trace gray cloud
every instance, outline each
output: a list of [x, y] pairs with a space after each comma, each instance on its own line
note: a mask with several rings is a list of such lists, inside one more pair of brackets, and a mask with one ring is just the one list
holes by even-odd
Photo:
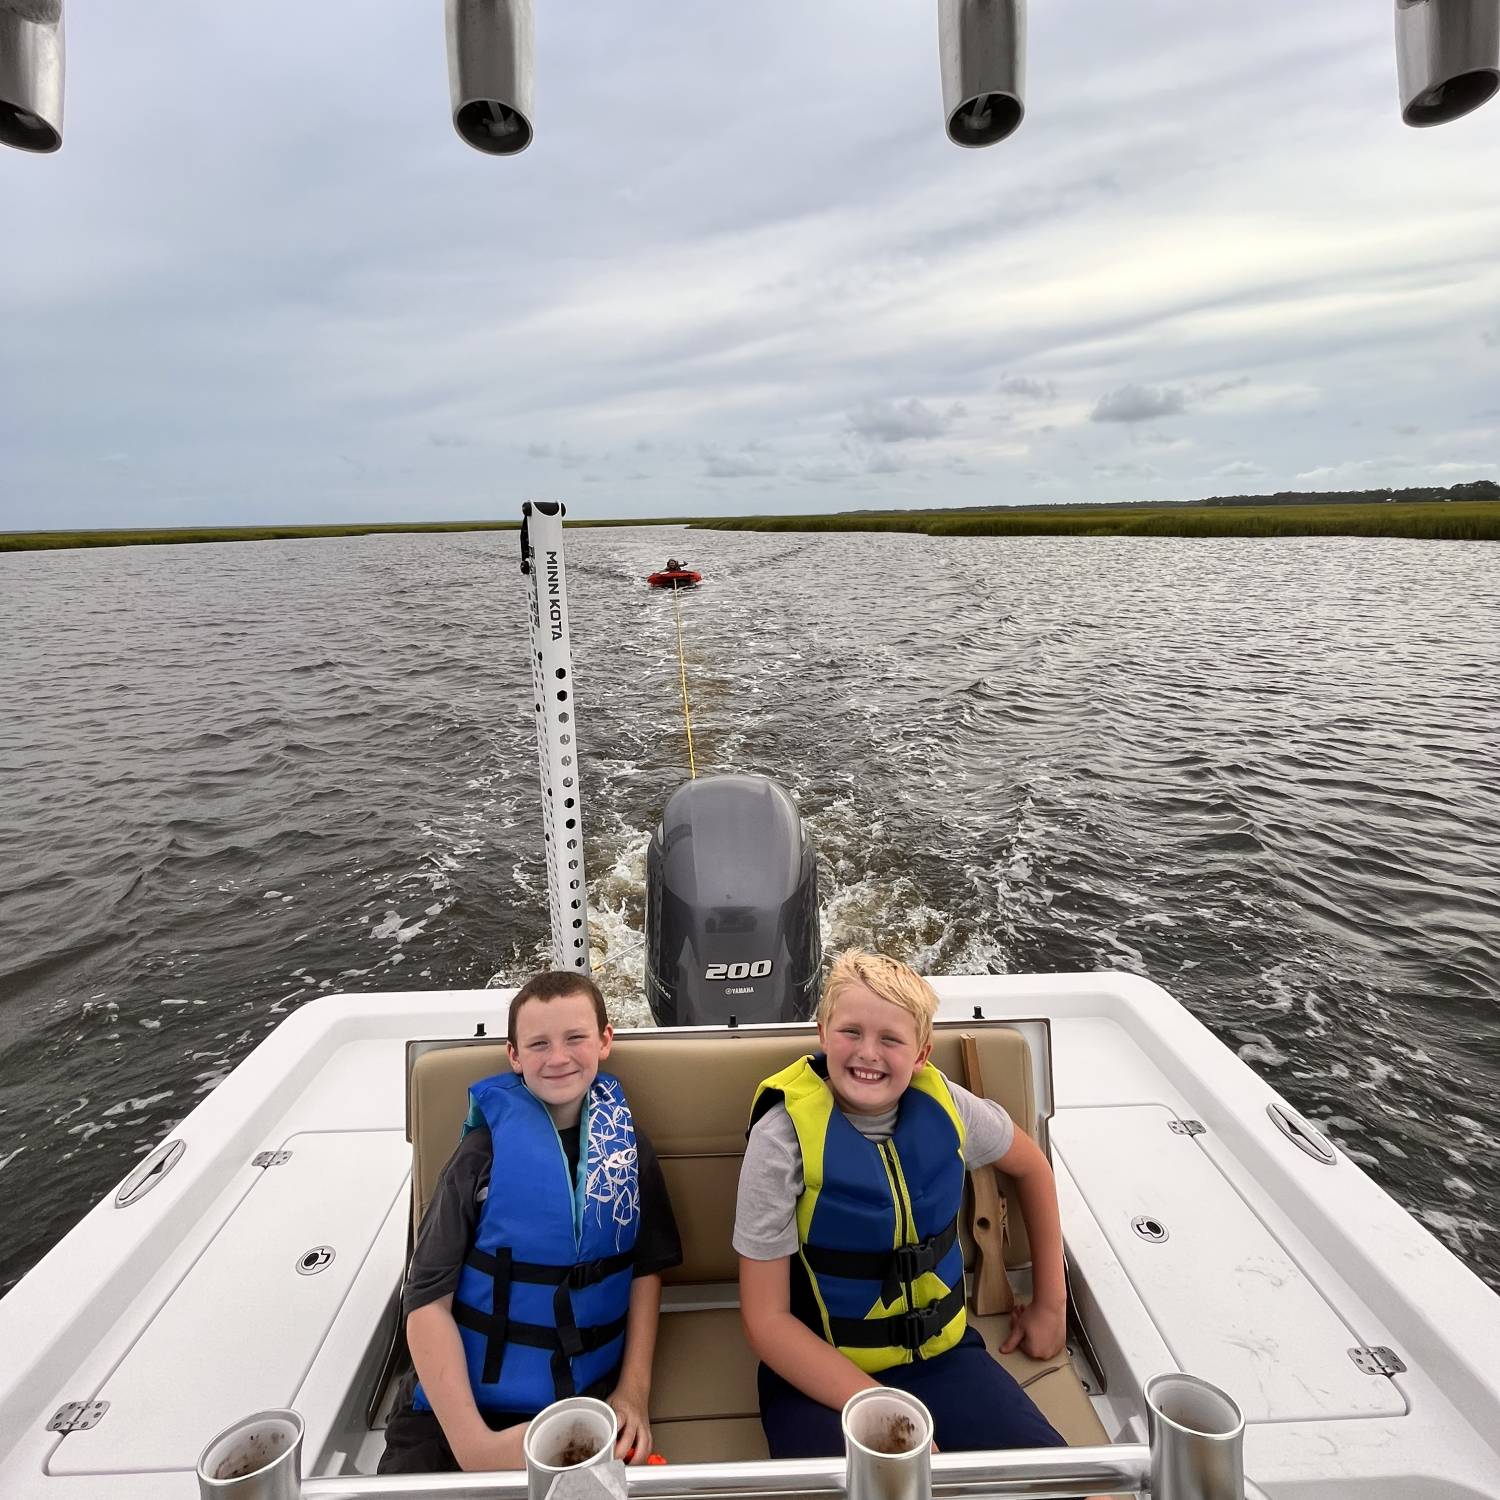
[[1243, 375], [1236, 377], [1211, 383], [1195, 388], [1193, 400], [1210, 400], [1222, 394], [1249, 386], [1251, 382], [1249, 376]]
[[804, 481], [821, 484], [839, 483], [854, 477], [857, 471], [849, 464], [837, 461], [804, 461], [793, 466], [792, 471], [793, 476]]
[[1059, 392], [1055, 382], [1048, 380], [1041, 380], [1019, 375], [1007, 376], [1000, 381], [997, 389], [1003, 394], [1035, 400], [1045, 400], [1054, 399]]
[[428, 445], [439, 448], [462, 448], [470, 445], [470, 439], [461, 434], [449, 432], [429, 432], [428, 437]]
[[748, 443], [733, 451], [727, 451], [717, 445], [705, 444], [700, 449], [704, 472], [709, 478], [734, 479], [771, 476], [778, 472], [778, 468], [765, 451], [762, 443]]
[[1131, 383], [1113, 390], [1100, 398], [1090, 413], [1089, 419], [1094, 422], [1137, 423], [1182, 413], [1188, 404], [1182, 389], [1153, 387]]
[[1238, 460], [1223, 464], [1213, 470], [1212, 474], [1217, 477], [1263, 477], [1267, 471], [1259, 464], [1246, 460]]
[[868, 442], [887, 444], [932, 439], [942, 434], [956, 417], [963, 414], [962, 404], [956, 404], [943, 413], [936, 412], [915, 397], [901, 402], [868, 398], [847, 415], [849, 430]]
[[1093, 473], [1101, 478], [1115, 480], [1154, 480], [1160, 477], [1159, 471], [1148, 464], [1132, 462], [1119, 462], [1117, 463], [1097, 463], [1093, 465]]

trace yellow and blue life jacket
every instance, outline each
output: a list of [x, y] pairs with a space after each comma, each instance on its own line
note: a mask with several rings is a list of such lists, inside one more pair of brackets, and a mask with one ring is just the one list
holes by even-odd
[[[452, 1314], [460, 1332], [476, 1404], [481, 1410], [534, 1413], [558, 1399], [579, 1394], [604, 1395], [612, 1388], [622, 1357], [639, 1219], [637, 1152], [631, 1113], [618, 1079], [600, 1072], [582, 1104], [578, 1169], [572, 1174], [551, 1115], [516, 1073], [506, 1073], [474, 1084], [465, 1132], [483, 1122], [491, 1131], [494, 1155], [488, 1192], [453, 1299]], [[416, 1410], [432, 1409], [420, 1385], [413, 1396]]]
[[956, 1345], [966, 1328], [964, 1269], [957, 1228], [965, 1175], [963, 1126], [944, 1075], [930, 1064], [923, 1065], [901, 1097], [891, 1138], [878, 1145], [861, 1134], [838, 1107], [827, 1079], [827, 1058], [822, 1054], [803, 1058], [760, 1084], [752, 1106], [751, 1126], [778, 1102], [784, 1102], [798, 1136], [805, 1186], [795, 1208], [800, 1250], [792, 1262], [791, 1310], [867, 1374], [934, 1356]]

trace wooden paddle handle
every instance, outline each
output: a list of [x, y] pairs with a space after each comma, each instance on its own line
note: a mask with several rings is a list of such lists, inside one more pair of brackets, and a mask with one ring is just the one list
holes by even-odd
[[[976, 1253], [973, 1277], [973, 1311], [980, 1316], [1012, 1312], [1015, 1300], [1005, 1269], [1005, 1250], [1007, 1206], [992, 1168], [984, 1167], [970, 1174], [972, 1194], [971, 1231]], [[973, 1034], [961, 1034], [960, 1041], [966, 1087], [978, 1097], [985, 1097], [977, 1040]]]

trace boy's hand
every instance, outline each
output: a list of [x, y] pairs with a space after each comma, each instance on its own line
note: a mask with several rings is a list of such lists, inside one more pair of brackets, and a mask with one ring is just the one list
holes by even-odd
[[619, 1419], [618, 1434], [614, 1456], [636, 1466], [645, 1464], [651, 1449], [651, 1434], [646, 1397], [629, 1385], [622, 1383], [608, 1396], [607, 1401]]
[[1001, 1347], [1001, 1353], [1010, 1353], [1019, 1346], [1026, 1355], [1037, 1360], [1052, 1359], [1064, 1349], [1066, 1334], [1066, 1305], [1044, 1305], [1034, 1301], [1027, 1304], [1017, 1304], [1013, 1312], [1010, 1332]]
[[525, 1467], [523, 1441], [529, 1422], [522, 1422], [512, 1426], [492, 1431], [487, 1429], [474, 1435], [454, 1455], [463, 1471], [470, 1472], [521, 1469]]

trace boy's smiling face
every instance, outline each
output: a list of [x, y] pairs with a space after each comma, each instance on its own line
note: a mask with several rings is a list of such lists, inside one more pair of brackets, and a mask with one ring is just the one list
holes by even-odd
[[879, 1115], [893, 1108], [931, 1053], [931, 1040], [919, 1048], [917, 1019], [903, 1008], [878, 996], [863, 984], [852, 983], [839, 990], [828, 1023], [819, 1025], [819, 1036], [828, 1058], [829, 1083], [839, 1104], [848, 1112]]
[[607, 1025], [601, 1034], [591, 997], [582, 991], [550, 999], [528, 999], [515, 1019], [516, 1043], [508, 1049], [513, 1070], [521, 1074], [528, 1090], [544, 1103], [558, 1128], [568, 1128], [578, 1122], [582, 1102], [597, 1075], [601, 1061], [609, 1055], [613, 1029]]

